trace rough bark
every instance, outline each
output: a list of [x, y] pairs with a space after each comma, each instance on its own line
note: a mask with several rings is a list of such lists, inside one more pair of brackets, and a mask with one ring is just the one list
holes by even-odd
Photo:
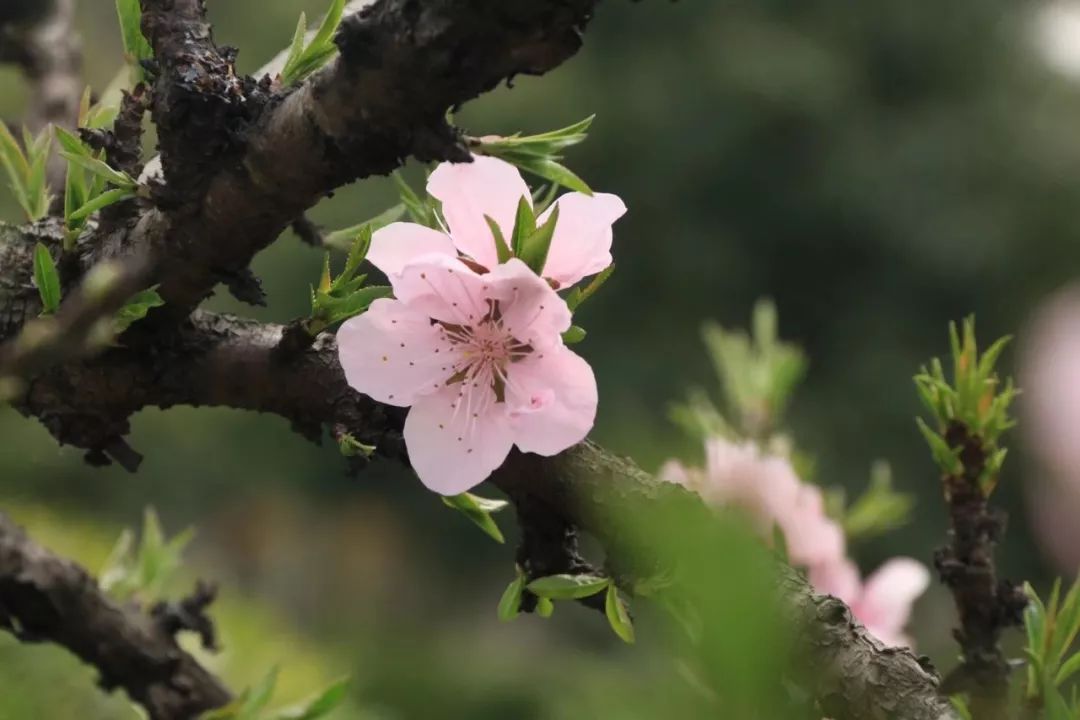
[[946, 441], [953, 447], [963, 447], [960, 457], [963, 471], [943, 478], [949, 521], [948, 543], [935, 552], [935, 565], [942, 581], [952, 591], [960, 622], [953, 634], [962, 649], [962, 663], [946, 680], [950, 690], [971, 692], [973, 716], [979, 720], [990, 720], [1007, 716], [1011, 666], [1001, 645], [1001, 637], [1006, 628], [1023, 626], [1023, 613], [1028, 601], [1020, 585], [997, 577], [994, 553], [996, 545], [1005, 529], [1006, 514], [990, 507], [978, 480], [987, 460], [980, 438], [971, 436], [963, 425], [955, 423], [946, 431]]
[[107, 690], [123, 688], [131, 698], [146, 709], [153, 720], [185, 720], [229, 701], [229, 692], [176, 643], [174, 632], [180, 628], [136, 608], [120, 606], [101, 591], [94, 579], [82, 567], [55, 555], [32, 540], [8, 518], [0, 513], [0, 626], [26, 642], [52, 642], [64, 647], [100, 671], [100, 685]]

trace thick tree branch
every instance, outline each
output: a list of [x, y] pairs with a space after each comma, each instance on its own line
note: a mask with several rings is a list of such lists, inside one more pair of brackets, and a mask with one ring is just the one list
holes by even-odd
[[255, 254], [273, 241], [289, 224], [331, 190], [357, 179], [390, 172], [410, 155], [425, 161], [468, 159], [467, 152], [445, 118], [446, 111], [521, 73], [539, 74], [554, 68], [581, 47], [580, 30], [589, 20], [596, 0], [538, 3], [527, 0], [440, 0], [432, 2], [380, 0], [345, 20], [337, 38], [342, 57], [295, 90], [275, 88], [268, 77], [259, 82], [234, 76], [231, 54], [214, 46], [196, 0], [172, 3], [144, 1], [144, 29], [154, 46], [161, 73], [154, 85], [154, 119], [159, 128], [165, 184], [154, 191], [155, 208], [143, 214], [133, 232], [93, 251], [93, 256], [121, 254], [132, 246], [149, 246], [156, 261], [148, 284], [159, 283], [173, 318], [182, 318], [219, 284], [244, 271]]
[[177, 645], [174, 634], [180, 627], [165, 621], [134, 608], [120, 606], [106, 596], [85, 570], [34, 542], [8, 518], [0, 512], [0, 627], [26, 642], [51, 642], [61, 645], [100, 671], [100, 685], [108, 691], [121, 686], [132, 699], [144, 707], [153, 720], [187, 720], [230, 701], [230, 694], [223, 685]]

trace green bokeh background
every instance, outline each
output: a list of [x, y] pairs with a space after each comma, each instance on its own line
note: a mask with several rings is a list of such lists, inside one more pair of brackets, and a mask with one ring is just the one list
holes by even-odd
[[[1032, 39], [1033, 6], [998, 0], [958, 0], [947, 4], [873, 0], [611, 2], [601, 3], [580, 55], [544, 79], [522, 78], [463, 109], [458, 121], [476, 134], [545, 131], [596, 112], [592, 138], [572, 151], [568, 163], [594, 187], [622, 195], [630, 212], [616, 227], [616, 276], [578, 317], [590, 334], [579, 350], [595, 366], [602, 396], [595, 438], [652, 469], [671, 456], [697, 461], [698, 449], [668, 419], [668, 406], [690, 386], [714, 383], [697, 331], [705, 318], [743, 326], [757, 297], [772, 296], [780, 307], [781, 333], [805, 347], [812, 365], [788, 418], [797, 443], [815, 456], [819, 481], [857, 491], [877, 457], [891, 460], [898, 487], [919, 497], [912, 525], [854, 549], [864, 571], [896, 553], [927, 560], [945, 531], [936, 477], [911, 418], [920, 410], [909, 378], [924, 360], [945, 350], [945, 324], [975, 310], [983, 337], [1020, 333], [1040, 300], [1080, 271], [1080, 87], [1046, 67]], [[0, 497], [6, 509], [51, 545], [97, 567], [120, 528], [135, 524], [146, 504], [157, 507], [168, 528], [198, 527], [189, 573], [221, 582], [224, 595], [217, 614], [227, 651], [212, 661], [238, 689], [280, 662], [283, 700], [297, 697], [341, 674], [354, 676], [351, 704], [338, 718], [528, 718], [657, 717], [671, 710], [653, 690], [682, 682], [657, 647], [663, 644], [646, 611], [637, 649], [626, 648], [586, 609], [562, 606], [552, 619], [496, 623], [494, 605], [513, 572], [511, 518], [502, 518], [510, 545], [498, 547], [397, 468], [382, 464], [350, 479], [335, 448], [309, 445], [278, 419], [235, 411], [177, 409], [136, 416], [131, 443], [147, 457], [139, 474], [85, 467], [77, 451], [57, 447], [42, 427], [0, 410]], [[126, 704], [93, 691], [93, 675], [53, 648], [23, 648], [0, 637], [0, 718], [128, 717]], [[240, 47], [240, 69], [251, 73], [289, 40], [299, 11], [318, 17], [324, 3], [312, 0], [211, 0], [217, 41]], [[212, 306], [283, 322], [303, 313], [322, 258], [288, 235], [254, 262], [271, 302], [256, 311], [217, 297]], [[1048, 574], [1026, 522], [1021, 487], [1039, 474], [1017, 438], [998, 497], [1013, 517], [1002, 560], [1006, 575], [1044, 582]], [[82, 0], [87, 79], [101, 89], [117, 70], [121, 50], [111, 2]], [[392, 203], [391, 184], [379, 178], [342, 190], [311, 213], [318, 222], [334, 228], [364, 220]], [[949, 598], [935, 586], [916, 608], [918, 646], [947, 668], [952, 662]], [[21, 77], [6, 68], [0, 74], [0, 117], [17, 119], [26, 100]], [[3, 196], [2, 217], [15, 220], [15, 207]]]

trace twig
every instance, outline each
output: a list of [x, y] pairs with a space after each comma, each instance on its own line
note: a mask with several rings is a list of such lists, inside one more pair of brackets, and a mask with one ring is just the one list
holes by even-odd
[[133, 607], [121, 607], [106, 595], [82, 567], [58, 556], [33, 541], [7, 517], [0, 512], [0, 627], [24, 641], [58, 643], [98, 670], [102, 689], [110, 690], [119, 687], [147, 710], [152, 720], [189, 720], [205, 711], [229, 703], [230, 694], [223, 684], [176, 644], [172, 628]]

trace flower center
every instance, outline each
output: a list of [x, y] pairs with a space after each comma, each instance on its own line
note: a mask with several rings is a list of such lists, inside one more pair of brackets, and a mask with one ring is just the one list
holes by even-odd
[[445, 322], [436, 322], [444, 339], [459, 350], [458, 360], [450, 369], [451, 373], [446, 381], [447, 385], [462, 383], [461, 395], [476, 389], [490, 387], [493, 391], [497, 402], [504, 402], [508, 366], [528, 356], [534, 350], [530, 345], [517, 339], [504, 325], [497, 301], [489, 300], [489, 312], [474, 324], [456, 324]]

